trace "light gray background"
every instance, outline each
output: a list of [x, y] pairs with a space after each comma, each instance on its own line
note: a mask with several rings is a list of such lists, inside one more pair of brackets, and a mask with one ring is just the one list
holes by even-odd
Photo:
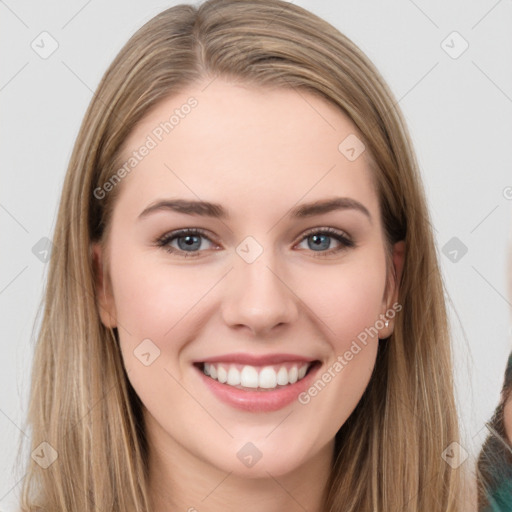
[[[512, 347], [510, 298], [507, 294], [506, 257], [511, 238], [512, 212], [512, 1], [457, 1], [395, 0], [387, 2], [347, 0], [300, 1], [296, 3], [323, 17], [352, 39], [373, 61], [391, 86], [409, 125], [427, 191], [448, 296], [455, 349], [456, 373], [465, 449], [474, 457], [486, 433], [485, 424], [497, 404], [507, 356]], [[41, 239], [52, 235], [63, 178], [82, 117], [102, 74], [125, 42], [145, 21], [178, 2], [137, 1], [51, 1], [38, 3], [10, 0], [0, 1], [0, 94], [2, 118], [0, 138], [1, 150], [0, 227], [2, 238], [0, 273], [0, 305], [2, 332], [0, 355], [0, 510], [13, 510], [23, 473], [14, 473], [13, 468], [19, 436], [26, 437], [19, 428], [25, 415], [33, 347], [32, 328], [48, 267], [33, 254], [32, 247]], [[45, 30], [58, 42], [58, 49], [45, 60], [31, 48], [31, 44]], [[449, 57], [441, 43], [455, 30], [470, 44], [467, 50], [457, 58]], [[455, 236], [469, 249], [454, 263], [441, 250]], [[446, 42], [456, 53], [462, 42], [452, 38]]]

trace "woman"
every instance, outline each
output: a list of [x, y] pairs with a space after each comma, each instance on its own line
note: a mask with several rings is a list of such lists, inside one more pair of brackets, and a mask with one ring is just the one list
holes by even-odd
[[34, 459], [24, 482], [22, 510], [229, 510], [394, 511], [464, 511], [464, 464], [447, 463], [460, 439], [453, 393], [451, 356], [442, 284], [424, 193], [408, 133], [393, 96], [368, 58], [332, 26], [301, 8], [279, 0], [211, 0], [198, 7], [178, 5], [154, 17], [129, 40], [105, 74], [85, 116], [67, 171], [57, 222], [42, 325], [35, 355], [29, 416], [34, 448], [46, 462], [43, 466]]
[[478, 460], [479, 510], [483, 512], [506, 512], [512, 510], [512, 352], [508, 360], [500, 402], [488, 426], [490, 432], [483, 446]]
[[[501, 394], [501, 398], [493, 416], [487, 426], [489, 434], [479, 454], [477, 468], [478, 498], [478, 510], [482, 512], [506, 512], [512, 510], [512, 351], [507, 362]], [[509, 296], [512, 297], [512, 251], [509, 251], [509, 265], [508, 269], [509, 287]]]

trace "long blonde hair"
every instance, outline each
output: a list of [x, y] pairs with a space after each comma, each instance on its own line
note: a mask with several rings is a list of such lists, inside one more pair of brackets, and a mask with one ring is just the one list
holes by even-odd
[[334, 465], [326, 489], [323, 511], [365, 512], [431, 512], [462, 511], [462, 471], [447, 464], [441, 456], [449, 444], [460, 440], [452, 377], [451, 353], [443, 286], [425, 196], [410, 138], [396, 100], [370, 60], [345, 36], [328, 23], [294, 4], [278, 0], [210, 0], [197, 7], [179, 4], [155, 16], [132, 36], [106, 71], [89, 106], [75, 144], [64, 183], [55, 231], [46, 291], [44, 312], [35, 350], [27, 424], [31, 431], [31, 450], [46, 441], [59, 456], [46, 470], [31, 458], [23, 484], [22, 507], [25, 512], [40, 508], [54, 512], [149, 511], [148, 478], [148, 453], [141, 413], [141, 403], [127, 378], [115, 335], [101, 324], [95, 292], [91, 241], [104, 240], [120, 185], [99, 201], [92, 192], [110, 179], [116, 171], [123, 142], [146, 113], [160, 101], [205, 78], [222, 76], [261, 86], [293, 88], [322, 96], [347, 114], [359, 130], [374, 161], [373, 171], [388, 248], [396, 241], [405, 240], [406, 252], [399, 294], [402, 311], [397, 315], [392, 337], [381, 341], [374, 373], [358, 406], [336, 435]]

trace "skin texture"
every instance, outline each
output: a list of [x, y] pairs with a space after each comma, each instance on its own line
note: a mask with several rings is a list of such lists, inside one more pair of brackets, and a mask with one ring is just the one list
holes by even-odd
[[509, 442], [512, 446], [512, 392], [509, 392], [508, 397], [503, 410], [504, 414], [504, 422], [506, 435]]
[[[150, 447], [151, 491], [155, 510], [220, 510], [271, 511], [319, 510], [324, 487], [330, 471], [335, 435], [358, 403], [367, 385], [375, 363], [378, 341], [374, 336], [307, 406], [296, 402], [276, 412], [244, 412], [220, 402], [206, 387], [192, 361], [234, 352], [257, 354], [293, 353], [322, 361], [321, 373], [349, 349], [358, 334], [375, 323], [397, 300], [398, 286], [391, 286], [385, 296], [386, 269], [385, 248], [377, 197], [365, 153], [351, 162], [337, 148], [343, 139], [358, 132], [347, 116], [328, 102], [303, 91], [246, 87], [220, 78], [193, 86], [159, 104], [139, 123], [124, 145], [125, 157], [141, 146], [152, 131], [193, 95], [199, 103], [123, 180], [114, 210], [110, 235], [106, 246], [94, 245], [96, 263], [101, 269], [106, 251], [111, 264], [97, 277], [101, 316], [104, 325], [118, 328], [122, 355], [131, 383], [142, 401]], [[228, 210], [231, 218], [223, 220], [161, 210], [137, 219], [145, 208], [164, 197], [218, 202]], [[346, 209], [300, 219], [287, 218], [288, 211], [298, 204], [337, 196], [350, 197], [362, 203], [371, 214], [371, 221], [360, 211]], [[197, 258], [168, 253], [154, 241], [168, 232], [185, 228], [206, 229]], [[348, 249], [330, 235], [319, 250], [305, 232], [311, 228], [337, 228], [357, 244]], [[139, 343], [148, 338], [160, 349], [160, 356], [148, 367], [133, 355]], [[250, 235], [264, 251], [250, 264], [235, 250]], [[241, 463], [236, 453], [250, 441], [263, 455], [250, 469]], [[404, 245], [395, 244], [393, 260], [398, 279], [401, 275]], [[390, 336], [395, 321], [378, 331], [381, 338]], [[342, 247], [336, 254], [322, 255], [336, 247]], [[167, 244], [180, 250], [177, 238]]]

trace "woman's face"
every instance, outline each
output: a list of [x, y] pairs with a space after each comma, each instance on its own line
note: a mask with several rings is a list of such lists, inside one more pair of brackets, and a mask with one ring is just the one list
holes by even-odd
[[[98, 279], [102, 322], [118, 329], [121, 350], [129, 380], [143, 403], [147, 434], [156, 454], [253, 477], [279, 476], [323, 454], [330, 457], [335, 434], [353, 411], [368, 384], [375, 362], [379, 337], [387, 337], [393, 331], [393, 319], [386, 327], [380, 315], [395, 314], [396, 287], [391, 286], [385, 296], [386, 266], [384, 242], [377, 197], [367, 159], [354, 125], [341, 111], [323, 100], [303, 91], [246, 87], [219, 79], [190, 88], [158, 105], [138, 124], [123, 147], [123, 162], [132, 162], [119, 174], [121, 190], [116, 202], [107, 246], [109, 279]], [[400, 276], [404, 249], [402, 243], [395, 245], [394, 264]], [[339, 199], [337, 208], [320, 207], [320, 203]], [[104, 254], [97, 244], [94, 251], [101, 264]], [[201, 230], [191, 234], [176, 232], [190, 229]], [[110, 193], [108, 185], [96, 194]]]

